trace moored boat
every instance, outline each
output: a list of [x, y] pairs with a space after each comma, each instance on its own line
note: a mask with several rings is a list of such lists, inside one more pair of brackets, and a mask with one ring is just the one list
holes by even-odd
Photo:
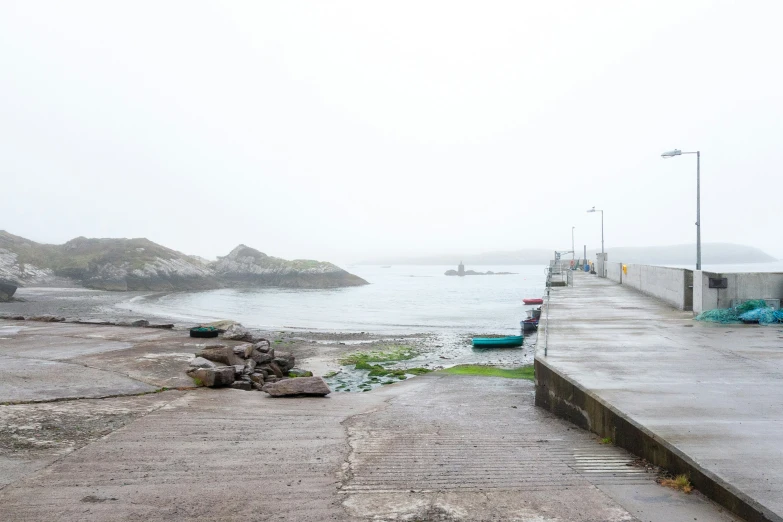
[[523, 303], [527, 305], [539, 305], [544, 303], [543, 299], [539, 298], [525, 298], [524, 300], [523, 298]]
[[538, 327], [539, 320], [534, 318], [524, 320], [520, 322], [523, 332], [527, 332], [536, 331]]
[[472, 343], [474, 347], [487, 348], [516, 347], [522, 346], [524, 341], [524, 337], [520, 335], [521, 336], [513, 336], [490, 338], [481, 338], [477, 337], [472, 339]]

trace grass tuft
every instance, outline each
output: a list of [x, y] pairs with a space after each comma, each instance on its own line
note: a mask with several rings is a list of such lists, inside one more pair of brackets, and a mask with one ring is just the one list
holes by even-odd
[[600, 439], [600, 444], [612, 444], [612, 439], [608, 437], [607, 437]]
[[688, 478], [684, 473], [673, 478], [665, 478], [660, 481], [660, 484], [666, 487], [669, 487], [673, 489], [679, 490], [687, 494], [693, 490], [693, 487]]
[[457, 375], [467, 375], [519, 379], [534, 380], [534, 367], [530, 365], [512, 369], [505, 369], [492, 366], [482, 365], [467, 364], [465, 365], [460, 365], [445, 369], [440, 371], [448, 374]]

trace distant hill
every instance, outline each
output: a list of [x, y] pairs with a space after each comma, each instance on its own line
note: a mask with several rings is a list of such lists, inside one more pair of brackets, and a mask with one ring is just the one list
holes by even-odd
[[[610, 261], [627, 263], [661, 265], [687, 265], [695, 263], [696, 255], [696, 244], [679, 245], [652, 247], [620, 247], [607, 250]], [[727, 243], [702, 243], [702, 264], [738, 264], [776, 261], [777, 259], [757, 248], [749, 246]], [[591, 251], [587, 250], [590, 257]], [[594, 260], [594, 251], [592, 256]]]
[[244, 245], [239, 245], [226, 256], [211, 262], [170, 249], [143, 238], [129, 239], [95, 239], [78, 237], [62, 245], [41, 244], [0, 230], [0, 279], [17, 285], [32, 286], [76, 285], [103, 290], [191, 290], [227, 287], [261, 287], [272, 286], [306, 288], [327, 288], [363, 285], [366, 281], [330, 263], [310, 260], [297, 260], [291, 261], [269, 256]]
[[[365, 265], [455, 265], [462, 260], [467, 266], [482, 265], [511, 265], [546, 264], [553, 258], [554, 250], [540, 249], [525, 249], [514, 251], [490, 252], [479, 254], [460, 255], [456, 254], [416, 257], [387, 257], [365, 261], [358, 264]], [[688, 264], [695, 261], [695, 244], [648, 247], [620, 247], [607, 249], [610, 261], [645, 264], [666, 265]], [[734, 264], [776, 261], [776, 259], [759, 249], [749, 246], [726, 243], [704, 243], [702, 247], [702, 263], [707, 264]], [[595, 251], [588, 250], [588, 259], [595, 259]], [[576, 257], [581, 257], [581, 253], [577, 252]]]

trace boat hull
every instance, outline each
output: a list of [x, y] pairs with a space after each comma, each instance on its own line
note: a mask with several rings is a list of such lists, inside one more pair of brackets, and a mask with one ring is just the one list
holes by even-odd
[[474, 347], [483, 348], [519, 347], [523, 345], [524, 340], [524, 336], [508, 336], [510, 337], [494, 338], [473, 338], [472, 343]]
[[539, 298], [526, 298], [528, 299], [523, 299], [523, 303], [527, 305], [534, 305], [543, 304], [543, 299]]

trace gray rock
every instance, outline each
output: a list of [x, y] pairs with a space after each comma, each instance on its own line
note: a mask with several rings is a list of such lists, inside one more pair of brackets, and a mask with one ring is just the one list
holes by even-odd
[[17, 289], [17, 285], [10, 283], [12, 282], [0, 280], [0, 302], [6, 302], [10, 301]]
[[320, 377], [303, 377], [299, 378], [281, 380], [277, 382], [264, 385], [262, 389], [272, 397], [295, 396], [325, 396], [332, 392], [325, 381]]
[[199, 381], [203, 386], [212, 387], [230, 386], [234, 381], [234, 368], [230, 366], [223, 366], [225, 367], [209, 368], [201, 368], [197, 369], [191, 373], [191, 376]]
[[281, 370], [286, 375], [295, 365], [295, 357], [291, 354], [287, 352], [278, 351], [274, 357], [273, 361]]
[[279, 378], [283, 376], [283, 373], [279, 366], [273, 362], [271, 362], [263, 366], [267, 369], [276, 377]]
[[148, 327], [150, 324], [148, 320], [142, 319], [141, 320], [137, 320], [130, 323], [131, 326], [138, 327]]
[[278, 378], [277, 377], [273, 375], [270, 375], [265, 378], [265, 384], [278, 382]]
[[250, 375], [250, 378], [252, 382], [262, 385], [262, 387], [265, 382], [265, 377], [263, 373], [259, 373], [257, 372]]
[[250, 340], [251, 336], [250, 332], [244, 327], [240, 324], [236, 323], [228, 327], [223, 335], [223, 338], [229, 340], [236, 340], [245, 341]]
[[249, 343], [238, 345], [232, 348], [235, 354], [241, 358], [246, 359], [250, 357], [253, 352], [253, 345]]
[[244, 359], [236, 355], [231, 347], [219, 344], [217, 345], [209, 345], [196, 354], [197, 357], [201, 357], [226, 366], [244, 365]]
[[253, 388], [252, 383], [248, 381], [240, 380], [242, 381], [235, 381], [235, 382], [231, 384], [231, 388], [236, 389], [248, 391], [251, 391]]
[[305, 370], [297, 368], [293, 368], [288, 371], [288, 376], [290, 377], [294, 377], [298, 378], [303, 377], [312, 377], [313, 373], [310, 371]]
[[270, 354], [260, 352], [254, 349], [254, 350], [250, 357], [253, 360], [258, 364], [267, 364], [273, 361], [274, 357]]
[[260, 352], [263, 353], [268, 353], [271, 349], [271, 342], [265, 339], [262, 339], [261, 341], [254, 343], [254, 348]]
[[245, 367], [244, 363], [240, 365], [235, 365], [233, 366], [235, 373], [235, 378], [239, 378], [240, 377], [244, 374]]
[[218, 365], [209, 360], [202, 357], [196, 357], [190, 361], [189, 365], [193, 368], [214, 368]]
[[255, 372], [256, 364], [255, 360], [250, 359], [246, 361], [244, 373], [249, 375]]

